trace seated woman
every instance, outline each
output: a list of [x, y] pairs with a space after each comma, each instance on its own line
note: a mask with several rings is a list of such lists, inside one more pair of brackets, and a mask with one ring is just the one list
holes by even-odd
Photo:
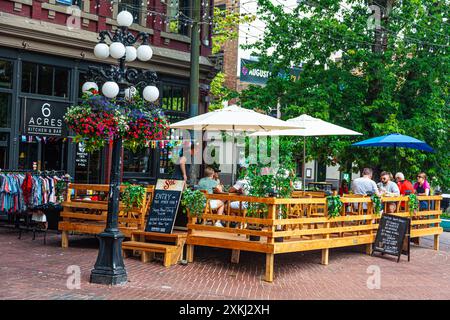
[[[249, 182], [246, 176], [246, 168], [242, 166], [240, 173], [240, 179], [236, 181], [236, 183], [229, 189], [229, 193], [235, 193], [243, 195], [248, 195], [249, 187]], [[231, 209], [239, 210], [240, 208], [245, 209], [247, 208], [247, 202], [234, 201], [230, 203]]]
[[[418, 174], [417, 178], [417, 182], [413, 185], [416, 195], [419, 195], [417, 196], [423, 195], [427, 196], [430, 195], [430, 186], [426, 179], [426, 173], [422, 172]], [[419, 206], [420, 210], [427, 210], [428, 208], [428, 202], [426, 201], [420, 201]]]
[[339, 189], [339, 194], [341, 197], [345, 194], [349, 194], [349, 192], [348, 183], [346, 179], [343, 179], [341, 183], [341, 185]]
[[[214, 170], [210, 167], [205, 168], [205, 177], [199, 180], [198, 187], [202, 190], [206, 190], [210, 194], [217, 193], [215, 192], [221, 193], [222, 191], [221, 187], [218, 181], [214, 179]], [[212, 210], [217, 210], [217, 215], [222, 215], [224, 210], [224, 201], [212, 199], [209, 203]], [[215, 226], [220, 227], [224, 227], [219, 220], [215, 222]]]

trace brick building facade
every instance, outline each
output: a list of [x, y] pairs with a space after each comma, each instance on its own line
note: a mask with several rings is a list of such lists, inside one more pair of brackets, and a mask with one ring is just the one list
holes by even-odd
[[[97, 42], [98, 32], [102, 30], [114, 30], [117, 25], [115, 19], [119, 11], [126, 10], [134, 14], [134, 22], [129, 29], [134, 33], [144, 31], [150, 34], [150, 43], [154, 52], [151, 60], [147, 62], [135, 61], [127, 64], [131, 67], [153, 70], [158, 73], [161, 106], [173, 121], [189, 117], [190, 33], [189, 17], [192, 9], [191, 0], [151, 0], [147, 1], [121, 0], [106, 1], [102, 0], [0, 0], [0, 169], [31, 169], [34, 163], [42, 170], [64, 170], [74, 176], [76, 182], [99, 183], [108, 179], [104, 164], [109, 158], [107, 150], [86, 154], [66, 136], [52, 137], [27, 136], [23, 131], [23, 119], [28, 106], [32, 102], [54, 104], [63, 108], [78, 103], [81, 93], [81, 85], [87, 80], [85, 76], [88, 66], [104, 63], [94, 56], [93, 48]], [[136, 153], [125, 150], [123, 160], [124, 180], [135, 179], [152, 183], [159, 177], [170, 175], [170, 150], [155, 148]], [[208, 84], [216, 72], [208, 57], [211, 53], [211, 26], [203, 23], [200, 34], [201, 40], [199, 113], [207, 111]], [[204, 0], [202, 10], [210, 17], [213, 13], [213, 0]], [[79, 157], [87, 158], [88, 162], [78, 161]], [[115, 60], [109, 58], [108, 63], [115, 64]]]

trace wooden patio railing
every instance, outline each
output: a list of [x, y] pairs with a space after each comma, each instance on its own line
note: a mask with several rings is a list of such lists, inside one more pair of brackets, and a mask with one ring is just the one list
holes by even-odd
[[[273, 281], [274, 271], [274, 255], [282, 253], [316, 250], [322, 250], [321, 264], [328, 265], [330, 248], [360, 245], [366, 245], [365, 253], [370, 253], [378, 227], [378, 223], [381, 215], [374, 213], [373, 203], [369, 197], [356, 196], [342, 197], [343, 206], [339, 217], [329, 218], [326, 198], [313, 197], [306, 195], [288, 199], [272, 198], [262, 198], [225, 194], [212, 194], [207, 196], [207, 204], [202, 218], [189, 217], [187, 242], [187, 256], [188, 262], [193, 262], [195, 245], [225, 248], [232, 250], [231, 260], [235, 263], [239, 263], [239, 254], [241, 250], [266, 253], [266, 269], [264, 279], [269, 282]], [[392, 214], [411, 218], [411, 238], [434, 234], [434, 248], [438, 251], [439, 237], [443, 230], [439, 225], [440, 203], [442, 196], [419, 196], [418, 200], [428, 202], [428, 209], [411, 214], [408, 207], [408, 197], [387, 197], [382, 199], [385, 213], [391, 203], [395, 203], [396, 207]], [[224, 201], [226, 206], [223, 216], [216, 214], [211, 208], [210, 203], [214, 199]], [[213, 226], [216, 221], [221, 221], [224, 227]], [[233, 206], [229, 205], [234, 202]]]

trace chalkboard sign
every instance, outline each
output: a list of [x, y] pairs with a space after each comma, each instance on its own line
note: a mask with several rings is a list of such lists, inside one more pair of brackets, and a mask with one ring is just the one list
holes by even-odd
[[[375, 242], [373, 244], [373, 252], [380, 252], [383, 254], [393, 255], [398, 257], [397, 262], [399, 261], [402, 253], [408, 254], [408, 262], [410, 259], [410, 247], [409, 238], [410, 222], [409, 218], [385, 214], [380, 218], [379, 227], [377, 231]], [[404, 246], [405, 239], [405, 235], [407, 243]], [[406, 250], [403, 249], [406, 245]]]
[[168, 233], [172, 233], [174, 224], [180, 201], [182, 192], [184, 188], [184, 181], [180, 180], [162, 179], [158, 179], [156, 184], [155, 191], [147, 222], [145, 231], [149, 232]]

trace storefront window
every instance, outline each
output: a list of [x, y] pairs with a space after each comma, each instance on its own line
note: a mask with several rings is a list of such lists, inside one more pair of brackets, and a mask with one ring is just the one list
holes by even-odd
[[83, 143], [76, 143], [75, 164], [75, 182], [80, 183], [97, 184], [101, 182], [101, 164], [102, 166], [101, 157], [101, 151], [97, 151], [90, 153], [87, 152]]
[[123, 165], [123, 169], [124, 173], [137, 173], [149, 175], [152, 173], [153, 153], [152, 149], [146, 148], [135, 153], [130, 150], [124, 149]]
[[[190, 8], [191, 4], [190, 0], [165, 0], [166, 5], [167, 9], [167, 16], [171, 18], [169, 24], [168, 22], [167, 31], [172, 33], [176, 33], [184, 35], [189, 35], [189, 26], [187, 17], [191, 17]], [[181, 12], [178, 19], [174, 20], [174, 18]]]
[[9, 134], [7, 133], [0, 133], [0, 169], [7, 169], [8, 167], [8, 150]]
[[0, 88], [4, 88], [11, 89], [12, 87], [12, 63], [8, 61], [0, 60]]
[[[159, 156], [159, 173], [160, 175], [168, 178], [172, 177], [175, 171], [175, 164], [173, 160], [174, 152], [179, 152], [180, 149], [175, 147], [169, 147], [160, 149]], [[173, 123], [186, 119], [189, 116], [185, 115], [167, 114], [167, 116], [170, 122]], [[177, 139], [181, 140], [183, 137], [177, 137], [173, 135], [179, 130], [171, 130], [171, 135], [173, 139]]]
[[162, 105], [161, 107], [165, 110], [183, 112], [188, 112], [188, 103], [189, 91], [187, 86], [167, 85], [163, 85], [163, 93], [161, 101]]
[[53, 83], [53, 67], [43, 65], [39, 65], [38, 68], [38, 91], [37, 93], [45, 95], [52, 95]]
[[70, 72], [66, 69], [60, 68], [54, 68], [54, 80], [53, 91], [53, 95], [61, 97], [67, 97], [68, 95], [69, 73]]
[[41, 65], [29, 62], [23, 62], [22, 67], [22, 92], [27, 93], [40, 94], [45, 95], [62, 97], [66, 98], [68, 95], [70, 82], [68, 69], [45, 65]]
[[32, 169], [36, 168], [39, 170], [66, 170], [67, 166], [67, 140], [63, 138], [32, 136], [20, 135], [21, 141], [19, 147], [19, 169]]
[[10, 126], [11, 104], [11, 95], [7, 93], [1, 93], [0, 91], [0, 127], [3, 128], [9, 128]]

